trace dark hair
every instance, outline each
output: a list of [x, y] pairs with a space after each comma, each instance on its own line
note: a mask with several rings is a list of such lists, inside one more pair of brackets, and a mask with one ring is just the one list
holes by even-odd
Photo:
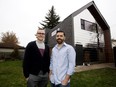
[[65, 37], [65, 32], [61, 30], [58, 30], [56, 33], [56, 34], [60, 32], [64, 34]]

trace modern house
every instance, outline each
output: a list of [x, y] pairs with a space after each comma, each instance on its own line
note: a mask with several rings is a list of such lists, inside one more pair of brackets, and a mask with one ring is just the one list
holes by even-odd
[[66, 34], [66, 38], [65, 42], [71, 45], [75, 48], [77, 54], [76, 59], [76, 61], [77, 65], [81, 65], [83, 62], [87, 60], [92, 63], [93, 62], [113, 62], [112, 48], [111, 43], [111, 37], [110, 28], [108, 24], [98, 9], [94, 2], [95, 1], [92, 1], [68, 16], [67, 18], [66, 18], [59, 24], [50, 31], [47, 37], [48, 43], [51, 48], [56, 44], [55, 35], [57, 30], [63, 30]]

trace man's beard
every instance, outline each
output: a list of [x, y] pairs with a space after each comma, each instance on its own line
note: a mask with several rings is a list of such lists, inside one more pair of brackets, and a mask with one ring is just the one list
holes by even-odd
[[57, 43], [60, 44], [61, 44], [65, 41], [62, 39], [57, 39]]

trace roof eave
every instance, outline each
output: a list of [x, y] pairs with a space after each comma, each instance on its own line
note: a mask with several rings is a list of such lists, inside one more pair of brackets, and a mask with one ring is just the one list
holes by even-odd
[[104, 17], [103, 17], [101, 13], [98, 9], [94, 2], [95, 1], [92, 1], [90, 2], [84, 6], [73, 13], [70, 15], [73, 17], [77, 15], [83, 11], [83, 10], [88, 9], [98, 23], [104, 31], [106, 29], [110, 29], [110, 28]]

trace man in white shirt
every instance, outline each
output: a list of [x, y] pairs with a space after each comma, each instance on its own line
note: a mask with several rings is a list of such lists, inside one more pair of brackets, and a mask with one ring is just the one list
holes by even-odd
[[62, 31], [57, 31], [56, 35], [56, 39], [57, 43], [53, 49], [52, 50], [50, 65], [50, 71], [49, 75], [51, 84], [51, 87], [70, 87], [70, 80], [71, 76], [74, 72], [75, 64], [76, 54], [74, 49], [71, 45], [67, 44], [63, 41], [65, 41], [65, 33]]

